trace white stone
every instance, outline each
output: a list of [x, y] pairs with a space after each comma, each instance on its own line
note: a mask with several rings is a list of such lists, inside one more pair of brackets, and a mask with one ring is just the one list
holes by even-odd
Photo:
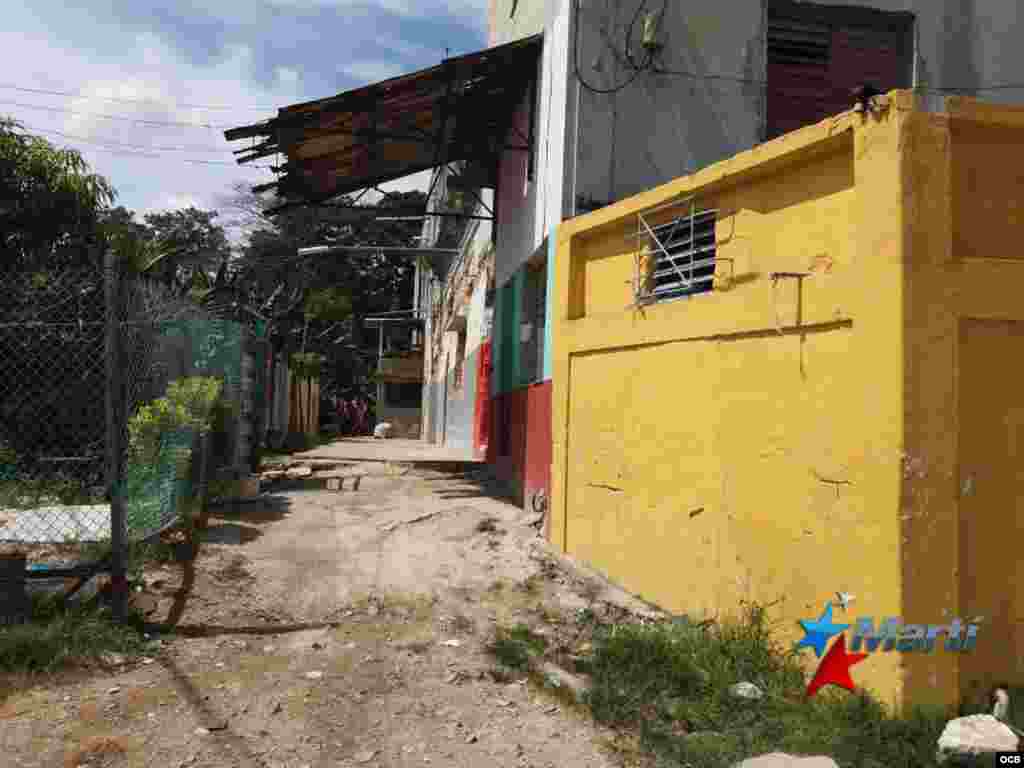
[[953, 755], [962, 754], [977, 754], [1001, 751], [1012, 751], [1018, 749], [1019, 739], [1009, 727], [990, 714], [978, 714], [949, 720], [938, 740], [938, 758], [940, 762]]
[[734, 697], [752, 700], [761, 699], [764, 694], [758, 686], [749, 682], [739, 682], [729, 687], [729, 693]]
[[831, 758], [823, 755], [799, 757], [777, 752], [762, 755], [747, 759], [734, 765], [733, 768], [838, 768], [837, 763]]

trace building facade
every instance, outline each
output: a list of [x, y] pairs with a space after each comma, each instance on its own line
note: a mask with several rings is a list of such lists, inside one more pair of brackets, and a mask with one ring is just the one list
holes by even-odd
[[[561, 549], [670, 610], [701, 616], [734, 615], [742, 601], [771, 606], [788, 646], [800, 638], [798, 620], [817, 616], [838, 591], [857, 595], [856, 604], [836, 621], [851, 624], [854, 616], [899, 617], [905, 624], [945, 624], [985, 617], [971, 653], [879, 653], [857, 667], [853, 678], [892, 704], [981, 702], [996, 682], [1024, 683], [1024, 649], [1012, 537], [1024, 505], [1017, 480], [1024, 394], [1002, 371], [1024, 358], [1024, 313], [1017, 298], [1024, 283], [1024, 265], [1016, 249], [1024, 230], [1019, 144], [1024, 136], [1024, 110], [952, 96], [946, 113], [930, 113], [910, 91], [894, 91], [865, 112], [848, 111], [566, 224], [559, 231], [554, 369], [554, 481], [550, 539]], [[670, 280], [658, 276], [669, 264], [677, 274]]]
[[[550, 298], [554, 288], [550, 253], [559, 223], [707, 166], [791, 131], [851, 108], [856, 87], [866, 84], [880, 90], [914, 87], [925, 105], [938, 109], [949, 90], [972, 92], [990, 85], [1024, 82], [1024, 57], [1013, 41], [1019, 26], [1015, 5], [1003, 2], [884, 0], [806, 3], [783, 0], [727, 0], [724, 4], [668, 3], [660, 6], [635, 0], [496, 0], [490, 6], [490, 41], [493, 46], [534, 34], [544, 35], [536, 89], [525, 99], [510, 128], [509, 138], [535, 136], [530, 155], [509, 150], [503, 155], [497, 188], [494, 320], [491, 337], [491, 437], [488, 460], [525, 503], [542, 509], [550, 488], [551, 436]], [[1024, 98], [1024, 88], [1002, 88], [987, 93], [1006, 103]]]

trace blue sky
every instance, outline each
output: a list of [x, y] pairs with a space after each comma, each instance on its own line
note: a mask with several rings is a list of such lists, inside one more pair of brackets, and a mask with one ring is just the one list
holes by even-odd
[[[440, 62], [448, 47], [452, 56], [486, 47], [487, 0], [218, 0], [212, 4], [180, 0], [79, 0], [71, 9], [65, 2], [36, 0], [5, 6], [0, 33], [0, 58], [7, 64], [0, 75], [0, 114], [11, 116], [58, 145], [78, 148], [96, 171], [108, 177], [120, 193], [118, 202], [139, 213], [191, 205], [214, 208], [235, 181], [258, 183], [272, 179], [271, 172], [235, 166], [230, 150], [240, 148], [223, 140], [223, 129], [264, 119], [286, 104], [322, 97]], [[422, 185], [422, 177], [385, 185], [394, 189]]]

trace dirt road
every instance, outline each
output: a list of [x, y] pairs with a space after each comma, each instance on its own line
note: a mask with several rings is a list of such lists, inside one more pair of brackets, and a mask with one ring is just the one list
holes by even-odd
[[[126, 663], [114, 657], [107, 669], [55, 676], [0, 698], [0, 741], [5, 766], [202, 766], [344, 767], [349, 766], [495, 766], [579, 768], [614, 764], [601, 746], [602, 732], [540, 687], [495, 675], [486, 647], [497, 625], [523, 622], [546, 635], [569, 625], [573, 612], [606, 601], [628, 603], [626, 596], [555, 566], [528, 513], [488, 495], [478, 481], [410, 463], [388, 464], [379, 446], [352, 451], [342, 446], [333, 452], [348, 456], [345, 473], [362, 477], [358, 490], [286, 487], [268, 492], [260, 502], [215, 511], [198, 557], [191, 566], [173, 565], [147, 572], [144, 604], [150, 621], [173, 625], [173, 631], [155, 638], [151, 657]], [[393, 455], [422, 462], [428, 455], [406, 456], [409, 446], [394, 440]]]

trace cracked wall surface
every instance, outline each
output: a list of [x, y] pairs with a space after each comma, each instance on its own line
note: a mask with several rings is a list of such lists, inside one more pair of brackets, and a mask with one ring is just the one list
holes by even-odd
[[[1023, 680], [1024, 637], [1018, 632], [1017, 573], [1009, 544], [1024, 506], [1014, 457], [1024, 431], [1024, 395], [1015, 372], [1024, 356], [1024, 312], [1017, 301], [1024, 277], [1015, 249], [1024, 231], [1019, 180], [1024, 174], [1010, 137], [1024, 138], [1024, 110], [952, 99], [945, 115], [924, 112], [909, 92], [894, 92], [868, 117], [850, 111], [563, 225], [559, 230], [554, 327], [552, 541], [624, 586], [673, 610], [712, 615], [735, 613], [743, 600], [772, 604], [785, 643], [798, 638], [797, 619], [818, 615], [837, 591], [857, 594], [856, 612], [930, 624], [982, 608], [992, 615], [991, 649], [984, 650], [984, 627], [969, 661], [946, 655], [881, 654], [858, 668], [857, 680], [890, 702], [950, 701], [1000, 675]], [[641, 308], [631, 307], [637, 212], [690, 193], [705, 207], [718, 209], [715, 290]], [[966, 472], [984, 504], [963, 500]]]

